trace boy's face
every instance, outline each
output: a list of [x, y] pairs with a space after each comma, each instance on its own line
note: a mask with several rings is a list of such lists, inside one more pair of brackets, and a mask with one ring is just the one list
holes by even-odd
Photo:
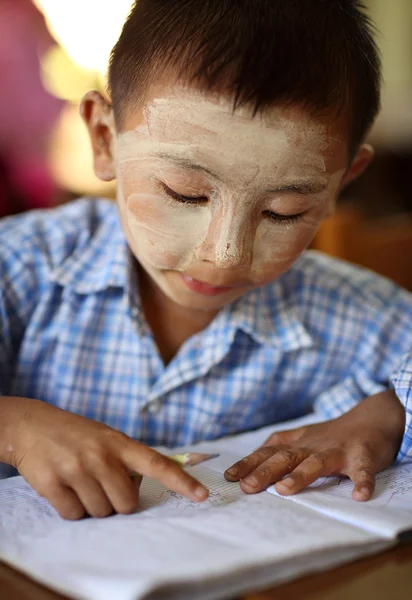
[[143, 108], [127, 119], [122, 133], [114, 136], [111, 152], [117, 179], [119, 209], [126, 238], [135, 257], [153, 281], [169, 298], [188, 309], [215, 310], [243, 295], [251, 289], [274, 280], [287, 270], [312, 240], [322, 220], [331, 210], [347, 169], [347, 147], [339, 130], [297, 108], [274, 108], [254, 117], [249, 109], [233, 111], [231, 101], [206, 96], [194, 90], [177, 88], [151, 98]]

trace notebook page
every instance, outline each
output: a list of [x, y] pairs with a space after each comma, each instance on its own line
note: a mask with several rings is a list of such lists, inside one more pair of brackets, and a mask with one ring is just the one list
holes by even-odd
[[[329, 516], [368, 530], [382, 536], [393, 539], [399, 534], [412, 528], [412, 464], [392, 467], [377, 476], [377, 484], [373, 500], [363, 503], [356, 503], [351, 497], [353, 486], [350, 480], [332, 477], [319, 479], [309, 489], [287, 499], [293, 501]], [[216, 461], [210, 461], [209, 466], [223, 472], [232, 463], [251, 452], [268, 438], [270, 434], [276, 431], [295, 428], [320, 422], [319, 415], [311, 414], [298, 419], [210, 442], [203, 442], [193, 447], [199, 451], [210, 452], [223, 451], [222, 457]], [[268, 491], [277, 495], [275, 490], [272, 486]], [[225, 460], [230, 454], [230, 461]]]
[[[202, 466], [192, 468], [193, 474], [209, 485], [212, 491], [210, 502], [195, 505], [152, 481], [145, 482], [141, 492], [142, 504], [139, 512], [128, 516], [116, 515], [107, 519], [86, 519], [76, 522], [65, 521], [19, 477], [0, 482], [0, 559], [24, 571], [41, 582], [69, 596], [83, 600], [135, 600], [161, 594], [161, 590], [196, 584], [194, 588], [203, 599], [208, 583], [214, 589], [214, 598], [225, 597], [224, 590], [237, 585], [247, 588], [249, 573], [259, 574], [265, 566], [272, 566], [265, 574], [264, 584], [274, 583], [321, 567], [323, 550], [326, 564], [334, 564], [349, 557], [359, 556], [381, 548], [382, 540], [360, 529], [345, 525], [301, 506], [290, 503], [265, 493], [254, 496], [241, 495], [238, 485], [225, 483], [222, 474]], [[248, 587], [259, 588], [259, 580], [254, 576]], [[319, 556], [313, 563], [307, 556]], [[197, 599], [192, 590], [190, 598]], [[175, 597], [182, 598], [177, 590]]]
[[[412, 529], [412, 464], [393, 466], [377, 475], [375, 494], [369, 502], [355, 502], [351, 497], [353, 484], [349, 479], [336, 477], [320, 478], [309, 488], [294, 496], [289, 496], [288, 499], [307, 507], [317, 510], [324, 514], [359, 527], [362, 527], [378, 535], [393, 538], [399, 534]], [[268, 491], [277, 495], [276, 490], [272, 486]]]

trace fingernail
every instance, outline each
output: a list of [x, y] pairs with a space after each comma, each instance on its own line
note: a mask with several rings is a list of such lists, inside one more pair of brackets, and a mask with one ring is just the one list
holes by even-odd
[[204, 500], [208, 497], [209, 493], [207, 489], [202, 486], [200, 486], [195, 489], [194, 494], [198, 500]]
[[258, 481], [256, 477], [254, 476], [250, 476], [242, 480], [245, 484], [252, 487], [256, 487], [258, 485]]
[[283, 479], [277, 483], [279, 483], [279, 485], [282, 485], [289, 489], [293, 487], [294, 483], [294, 481], [292, 478], [288, 477], [284, 479]]
[[365, 487], [356, 490], [356, 495], [359, 500], [366, 500], [369, 498], [370, 492], [369, 494], [369, 489]]
[[233, 466], [226, 470], [226, 474], [233, 477], [237, 477], [239, 473], [239, 468]]

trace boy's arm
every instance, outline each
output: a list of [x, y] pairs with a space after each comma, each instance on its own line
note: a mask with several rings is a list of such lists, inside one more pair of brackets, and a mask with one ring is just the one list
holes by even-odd
[[336, 474], [348, 475], [354, 483], [353, 497], [358, 500], [368, 500], [373, 492], [376, 473], [393, 463], [396, 458], [398, 462], [412, 458], [412, 294], [394, 287], [393, 301], [388, 308], [377, 314], [366, 306], [362, 321], [362, 341], [357, 352], [358, 360], [349, 376], [332, 388], [325, 391], [317, 400], [314, 406], [315, 410], [328, 421], [295, 430], [276, 433], [269, 438], [264, 446], [230, 468], [225, 474], [229, 481], [241, 480], [241, 488], [248, 493], [258, 492], [274, 482], [279, 493], [287, 495], [295, 493], [309, 485], [319, 477]]
[[388, 390], [364, 399], [348, 412], [333, 420], [293, 430], [276, 433], [270, 436], [263, 446], [228, 469], [224, 476], [230, 481], [241, 480], [241, 487], [247, 493], [259, 492], [275, 482], [278, 493], [285, 495], [297, 493], [320, 477], [332, 475], [343, 475], [349, 477], [354, 483], [353, 498], [361, 501], [368, 500], [373, 493], [376, 473], [392, 464], [398, 452], [405, 427], [405, 410], [393, 390]]
[[356, 352], [357, 362], [349, 376], [319, 396], [314, 405], [315, 412], [325, 419], [333, 419], [338, 418], [357, 406], [365, 398], [376, 395], [387, 390], [393, 390], [405, 409], [405, 432], [396, 461], [412, 460], [412, 401], [411, 397], [412, 373], [412, 294], [393, 285], [393, 295], [387, 308], [379, 312], [370, 309], [366, 305], [362, 320], [362, 341]]
[[[350, 377], [341, 382], [320, 396], [314, 406], [316, 412], [326, 419], [335, 419], [350, 411], [366, 398], [387, 390], [393, 390], [405, 410], [405, 424], [404, 435], [395, 462], [412, 461], [412, 352], [408, 352], [402, 356], [394, 366], [385, 384], [374, 381], [371, 375], [360, 374], [356, 377]], [[412, 341], [412, 330], [409, 337]]]
[[105, 516], [114, 511], [127, 513], [133, 511], [137, 504], [139, 478], [130, 479], [131, 472], [157, 479], [165, 485], [195, 501], [203, 501], [207, 496], [207, 490], [188, 473], [166, 457], [153, 450], [102, 424], [62, 410], [39, 400], [13, 396], [13, 377], [21, 343], [35, 311], [38, 298], [43, 293], [48, 293], [50, 284], [47, 256], [39, 244], [33, 242], [34, 227], [25, 227], [25, 217], [0, 221], [0, 461], [16, 468], [40, 495], [45, 496], [62, 516], [70, 519], [79, 518], [87, 512], [90, 516]]
[[[138, 487], [143, 475], [158, 480], [166, 486], [196, 502], [204, 501], [208, 495], [207, 489], [171, 459], [103, 424], [71, 413], [37, 400], [14, 397], [0, 397], [0, 460], [13, 465], [35, 490], [49, 501], [62, 516], [69, 519], [79, 519], [86, 513], [91, 516], [104, 517], [114, 512], [129, 513], [136, 509], [138, 498]], [[131, 474], [141, 475], [131, 479]]]

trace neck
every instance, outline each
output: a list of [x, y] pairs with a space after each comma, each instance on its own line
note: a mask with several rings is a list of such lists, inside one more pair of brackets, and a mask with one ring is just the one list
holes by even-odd
[[211, 323], [219, 311], [201, 311], [188, 309], [177, 304], [167, 296], [161, 290], [142, 269], [139, 269], [140, 290], [142, 304], [146, 319], [150, 327], [160, 354], [165, 364], [169, 363], [177, 353], [186, 340], [203, 330]]

